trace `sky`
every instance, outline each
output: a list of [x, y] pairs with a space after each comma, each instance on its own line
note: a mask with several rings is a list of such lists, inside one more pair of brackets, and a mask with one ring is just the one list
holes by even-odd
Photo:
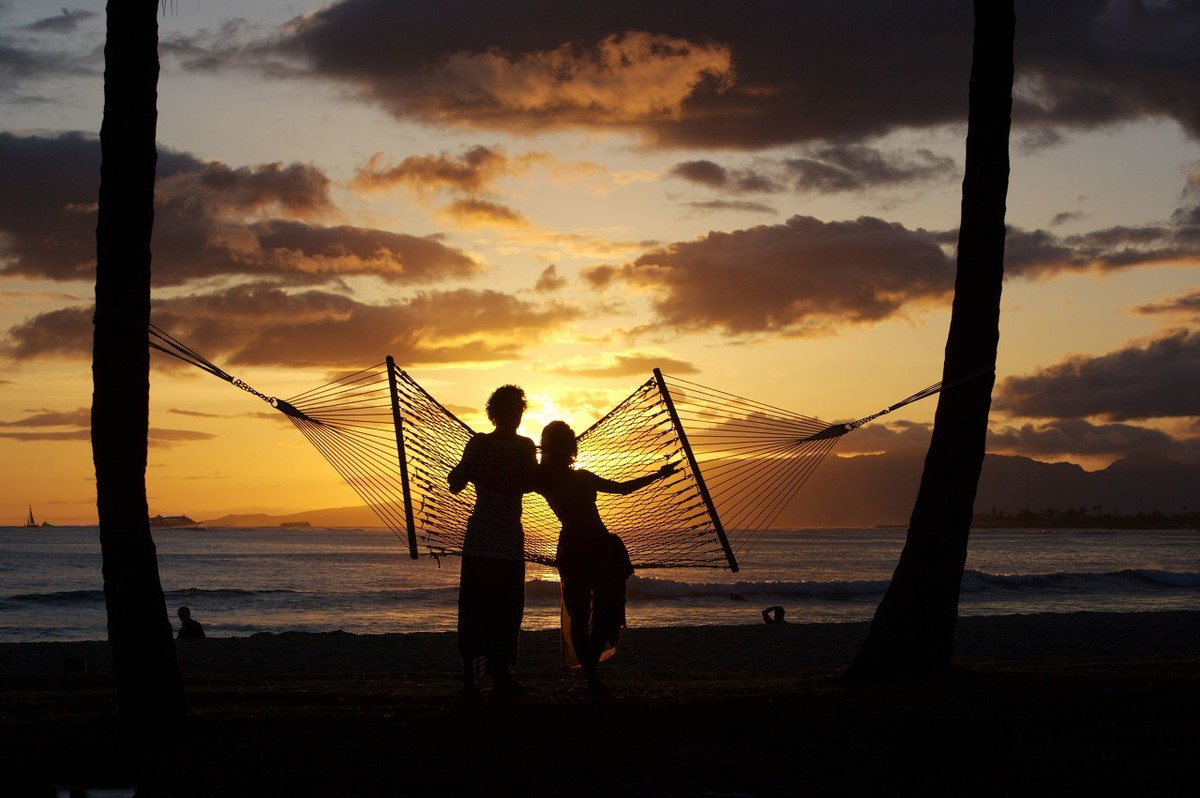
[[[580, 3], [539, 0], [343, 0], [331, 3], [176, 0], [161, 10], [153, 321], [264, 394], [286, 398], [392, 355], [427, 390], [479, 431], [487, 393], [502, 383], [523, 385], [531, 404], [521, 431], [533, 437], [555, 417], [583, 430], [650, 376], [652, 369], [830, 421], [863, 417], [940, 379], [955, 266], [972, 30], [971, 5], [963, 0]], [[1120, 458], [1150, 454], [1200, 463], [1200, 3], [1162, 0], [1018, 3], [1006, 273], [989, 451], [1100, 469]], [[105, 24], [103, 2], [0, 2], [0, 525], [23, 521], [27, 505], [54, 523], [94, 522], [94, 476], [89, 448], [90, 346]], [[230, 512], [288, 512], [360, 503], [284, 418], [250, 394], [156, 354], [151, 378], [149, 511], [209, 518]], [[839, 456], [926, 447], [935, 399], [843, 438]]]

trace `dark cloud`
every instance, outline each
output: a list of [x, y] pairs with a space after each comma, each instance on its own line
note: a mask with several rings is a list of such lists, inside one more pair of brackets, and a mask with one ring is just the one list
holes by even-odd
[[1112, 421], [1174, 417], [1200, 417], [1200, 332], [1178, 330], [1141, 345], [1134, 345], [1099, 356], [1074, 356], [1032, 375], [1007, 377], [998, 385], [993, 404], [995, 408], [1014, 416], [1066, 419], [1099, 417]]
[[669, 171], [670, 175], [713, 189], [736, 194], [781, 192], [788, 185], [801, 192], [831, 193], [891, 187], [946, 179], [959, 173], [953, 158], [937, 155], [926, 149], [919, 149], [910, 153], [885, 151], [862, 145], [840, 144], [814, 148], [801, 156], [773, 162], [757, 158], [755, 168], [729, 168], [705, 159], [680, 162]]
[[[435, 240], [381, 230], [344, 226], [325, 226], [316, 221], [334, 210], [329, 194], [329, 180], [317, 167], [297, 163], [231, 167], [218, 162], [202, 162], [184, 153], [163, 150], [159, 153], [153, 252], [153, 279], [157, 286], [179, 285], [193, 279], [225, 275], [275, 276], [297, 282], [321, 282], [340, 275], [373, 274], [392, 282], [423, 284], [472, 275], [483, 268], [464, 253]], [[99, 173], [99, 145], [97, 139], [76, 132], [51, 138], [0, 135], [0, 162], [5, 164], [6, 178], [0, 190], [0, 254], [5, 261], [0, 274], [67, 280], [87, 280], [94, 271], [96, 208]]]
[[93, 308], [59, 308], [58, 309], [36, 315], [8, 329], [0, 338], [0, 355], [17, 360], [27, 360], [47, 355], [59, 357], [86, 358], [91, 353], [92, 323]]
[[[343, 0], [292, 22], [276, 48], [306, 61], [313, 73], [351, 85], [398, 117], [508, 131], [586, 127], [637, 131], [651, 144], [757, 148], [800, 141], [859, 140], [894, 130], [963, 122], [965, 116], [972, 27], [971, 5], [953, 0], [882, 4], [863, 0], [800, 6], [787, 0], [750, 3], [714, 0], [681, 14], [673, 4], [623, 0], [590, 6], [585, 14], [573, 3], [548, 4], [537, 0], [471, 0], [450, 4], [429, 0], [398, 5], [388, 0]], [[1059, 127], [1092, 128], [1140, 118], [1174, 118], [1194, 137], [1200, 135], [1200, 47], [1200, 6], [1192, 2], [1123, 2], [1076, 0], [1056, 3], [1022, 3], [1018, 11], [1016, 121], [1034, 132], [1030, 146], [1046, 146]]]
[[[1195, 262], [1200, 259], [1200, 205], [1191, 204], [1196, 198], [1190, 188], [1184, 192], [1188, 204], [1176, 210], [1168, 222], [1136, 226], [1117, 226], [1061, 237], [1045, 230], [1028, 231], [1009, 227], [1005, 245], [1005, 271], [1008, 276], [1042, 277], [1068, 271], [1112, 271], [1126, 268], [1175, 262]], [[1068, 214], [1059, 214], [1052, 221], [1052, 225], [1074, 217]]]
[[1200, 438], [1175, 438], [1161, 430], [1121, 423], [1095, 424], [1084, 419], [1058, 419], [1043, 425], [1026, 424], [1019, 427], [1007, 426], [989, 431], [987, 446], [990, 452], [1019, 454], [1029, 456], [1113, 456], [1122, 457], [1150, 453], [1164, 455], [1185, 461], [1200, 460]]
[[928, 150], [920, 149], [910, 154], [898, 153], [886, 153], [871, 147], [844, 144], [816, 149], [810, 157], [787, 160], [785, 165], [794, 176], [796, 190], [826, 193], [867, 189], [922, 182], [944, 180], [959, 173], [953, 158], [937, 155]]
[[[374, 229], [345, 226], [325, 227], [291, 220], [272, 220], [250, 224], [233, 231], [235, 237], [219, 243], [228, 246], [228, 256], [245, 265], [242, 273], [302, 278], [308, 276], [324, 279], [336, 276], [359, 274], [379, 276], [390, 281], [422, 284], [475, 274], [482, 268], [468, 256], [432, 239]], [[242, 231], [251, 235], [243, 247]], [[196, 276], [206, 276], [205, 272], [199, 271]]]
[[[316, 290], [289, 292], [273, 285], [244, 285], [211, 293], [154, 301], [154, 323], [215, 362], [225, 365], [276, 365], [362, 368], [392, 353], [400, 363], [486, 362], [518, 358], [523, 347], [580, 316], [576, 309], [559, 303], [540, 305], [492, 290], [425, 291], [407, 300], [384, 305], [365, 304], [342, 295]], [[0, 341], [0, 354], [19, 360], [49, 356], [85, 359], [91, 349], [91, 308], [71, 308], [37, 315], [8, 330]], [[177, 361], [161, 358], [162, 363], [173, 366]]]
[[601, 266], [585, 271], [585, 277], [598, 288], [616, 279], [652, 292], [654, 309], [661, 323], [680, 330], [717, 328], [731, 334], [773, 331], [796, 333], [828, 325], [877, 321], [897, 313], [906, 303], [943, 298], [953, 286], [953, 263], [927, 233], [869, 217], [843, 222], [822, 222], [811, 217], [795, 216], [782, 225], [760, 226], [728, 233], [714, 232], [698, 240], [678, 243], [647, 253], [623, 267]]
[[1070, 222], [1079, 220], [1086, 217], [1086, 213], [1079, 211], [1064, 211], [1055, 214], [1049, 222], [1049, 226], [1054, 227]]
[[84, 21], [98, 16], [95, 12], [63, 8], [61, 14], [9, 29], [21, 32], [18, 36], [9, 36], [0, 30], [0, 97], [6, 104], [21, 105], [50, 104], [63, 102], [61, 87], [51, 92], [38, 84], [43, 81], [56, 78], [85, 76], [94, 78], [99, 76], [103, 68], [102, 50], [97, 47], [82, 48], [77, 42], [71, 47], [66, 47], [63, 39], [50, 40], [44, 37], [30, 34], [68, 34], [77, 30]]
[[[783, 224], [759, 226], [727, 233], [713, 231], [703, 238], [657, 248], [622, 266], [603, 264], [584, 270], [583, 277], [593, 288], [603, 289], [617, 281], [651, 291], [658, 322], [680, 330], [719, 329], [729, 334], [773, 331], [793, 334], [823, 329], [832, 324], [874, 322], [903, 312], [907, 304], [941, 300], [952, 288], [957, 230], [910, 230], [901, 225], [866, 216], [854, 221], [827, 222], [796, 215]], [[1067, 272], [1106, 271], [1172, 262], [1200, 263], [1200, 211], [1188, 205], [1161, 224], [1115, 227], [1060, 238], [1047, 230], [1008, 229], [1005, 245], [1005, 273], [1008, 278], [1044, 278]], [[689, 169], [693, 177], [719, 174], [698, 160]], [[1200, 196], [1189, 183], [1185, 199]]]
[[558, 274], [556, 265], [552, 264], [545, 268], [539, 276], [535, 284], [534, 289], [541, 293], [551, 293], [562, 289], [566, 285], [567, 279]]
[[[192, 210], [204, 206], [241, 213], [271, 211], [304, 218], [319, 217], [335, 210], [328, 191], [330, 182], [321, 170], [315, 166], [295, 163], [285, 166], [279, 163], [233, 168], [221, 162], [197, 163], [194, 168], [164, 176], [156, 183], [156, 198], [160, 204], [168, 207], [189, 206]], [[185, 168], [186, 160], [176, 166]], [[190, 156], [175, 154], [185, 159]]]
[[79, 9], [74, 10], [63, 8], [60, 14], [38, 20], [24, 27], [25, 29], [36, 32], [49, 33], [71, 33], [78, 29], [82, 21], [97, 17], [96, 12]]
[[679, 163], [669, 171], [671, 175], [712, 188], [721, 189], [737, 193], [772, 193], [781, 191], [784, 187], [770, 177], [751, 169], [728, 169], [708, 160], [695, 160]]
[[670, 170], [671, 175], [713, 188], [720, 188], [725, 186], [729, 179], [728, 171], [723, 167], [709, 160], [693, 160], [679, 163]]
[[795, 159], [789, 162], [789, 166], [796, 174], [795, 185], [798, 190], [831, 193], [860, 189], [863, 184], [852, 174], [838, 166], [809, 159]]
[[569, 362], [548, 367], [544, 369], [548, 373], [561, 376], [598, 378], [609, 377], [647, 377], [656, 368], [678, 375], [698, 373], [698, 369], [690, 362], [652, 353], [631, 352], [603, 358], [593, 358], [577, 362]]
[[185, 73], [213, 73], [235, 68], [247, 69], [269, 78], [306, 78], [309, 72], [297, 64], [294, 58], [280, 52], [277, 46], [278, 33], [273, 29], [267, 30], [243, 18], [224, 19], [214, 30], [207, 28], [185, 34], [180, 32], [160, 30], [159, 49], [160, 61], [167, 67], [177, 67]]
[[81, 133], [64, 134], [56, 138], [20, 137], [0, 132], [0, 158], [6, 173], [0, 192], [0, 252], [5, 258], [3, 273], [83, 279], [92, 273], [95, 252], [95, 205], [98, 194], [99, 170], [99, 140]]
[[1179, 296], [1162, 302], [1146, 304], [1136, 308], [1137, 312], [1143, 314], [1178, 314], [1200, 320], [1200, 290], [1191, 293]]
[[54, 102], [53, 98], [35, 94], [23, 94], [17, 91], [16, 81], [20, 80], [25, 87], [36, 81], [47, 78], [67, 76], [96, 75], [98, 65], [93, 58], [46, 49], [37, 49], [27, 46], [26, 42], [18, 43], [0, 34], [0, 97], [21, 103], [40, 102]]
[[726, 211], [751, 212], [757, 213], [774, 214], [779, 213], [774, 207], [761, 203], [748, 201], [709, 200], [711, 201], [701, 201], [681, 203], [683, 206], [702, 213], [706, 213]]
[[1031, 155], [1064, 144], [1067, 138], [1059, 131], [1048, 127], [1035, 128], [1019, 132], [1013, 145], [1017, 152], [1023, 155]]
[[[1142, 265], [1176, 262], [1194, 262], [1200, 258], [1200, 174], [1189, 174], [1182, 193], [1183, 204], [1171, 214], [1170, 220], [1161, 223], [1110, 227], [1058, 238], [1045, 230], [1009, 230], [1004, 255], [1004, 269], [1010, 274], [1038, 275], [1065, 270], [1096, 269], [1106, 271]], [[1079, 218], [1077, 214], [1057, 214], [1051, 225]]]

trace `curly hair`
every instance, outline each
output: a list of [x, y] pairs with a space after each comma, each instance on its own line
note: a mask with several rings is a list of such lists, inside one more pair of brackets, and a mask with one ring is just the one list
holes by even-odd
[[574, 462], [578, 452], [576, 436], [571, 427], [563, 421], [557, 420], [551, 422], [545, 426], [541, 434], [540, 446], [542, 455], [541, 465], [548, 467], [567, 468]]
[[526, 393], [520, 387], [509, 384], [500, 387], [493, 391], [487, 401], [486, 410], [488, 419], [496, 424], [498, 418], [519, 412], [523, 413], [527, 407]]

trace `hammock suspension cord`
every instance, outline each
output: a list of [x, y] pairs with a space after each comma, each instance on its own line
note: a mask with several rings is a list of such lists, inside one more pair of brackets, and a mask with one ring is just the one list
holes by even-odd
[[[676, 473], [628, 496], [600, 493], [597, 505], [608, 529], [623, 538], [635, 567], [722, 567], [738, 570], [738, 560], [749, 552], [778, 518], [842, 436], [878, 418], [992, 370], [981, 370], [945, 383], [936, 383], [874, 413], [850, 422], [834, 424], [663, 373], [656, 369], [654, 375], [578, 437], [577, 467], [619, 482], [645, 475], [666, 461], [678, 465]], [[435, 558], [461, 553], [466, 527], [475, 505], [474, 485], [453, 495], [446, 479], [475, 432], [388, 358], [382, 363], [345, 375], [285, 400], [263, 394], [155, 326], [149, 325], [149, 346], [220, 378], [256, 396], [282, 412], [416, 558], [421, 551]], [[522, 498], [525, 560], [553, 565], [559, 524], [541, 496], [531, 492]]]

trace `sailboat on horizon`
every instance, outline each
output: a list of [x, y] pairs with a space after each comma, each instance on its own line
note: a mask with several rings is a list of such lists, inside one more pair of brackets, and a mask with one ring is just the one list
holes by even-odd
[[23, 527], [28, 528], [37, 528], [52, 527], [53, 525], [46, 521], [42, 521], [40, 524], [36, 522], [33, 514], [31, 505], [29, 505], [27, 520]]

